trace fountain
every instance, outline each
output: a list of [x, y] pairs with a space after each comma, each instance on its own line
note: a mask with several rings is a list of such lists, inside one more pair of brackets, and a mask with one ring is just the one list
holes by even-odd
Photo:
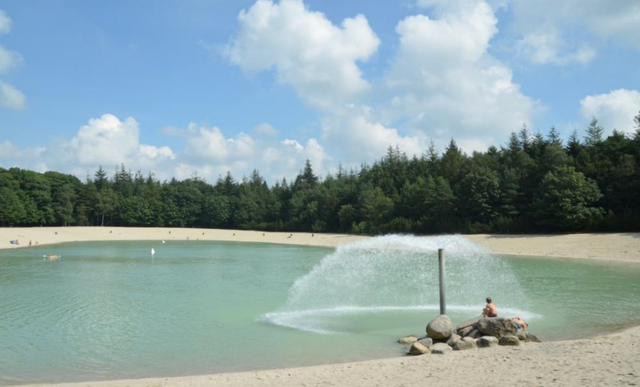
[[349, 326], [350, 316], [368, 314], [400, 316], [404, 313], [428, 312], [431, 317], [437, 315], [439, 310], [438, 267], [437, 248], [445, 248], [447, 258], [447, 309], [449, 313], [470, 316], [478, 315], [484, 304], [484, 297], [491, 295], [497, 302], [503, 315], [520, 315], [525, 318], [532, 317], [532, 313], [526, 312], [528, 301], [509, 265], [505, 260], [490, 254], [484, 249], [460, 236], [417, 237], [413, 236], [387, 235], [364, 240], [340, 246], [332, 253], [327, 256], [307, 274], [297, 279], [291, 288], [286, 302], [281, 308], [264, 316], [265, 321], [278, 325], [301, 330], [323, 333], [357, 330]]

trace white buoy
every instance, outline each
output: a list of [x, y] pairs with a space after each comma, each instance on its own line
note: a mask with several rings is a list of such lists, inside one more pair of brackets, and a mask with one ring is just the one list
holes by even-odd
[[165, 244], [165, 240], [162, 240], [162, 243]]
[[152, 246], [151, 251], [151, 255], [154, 256], [155, 254], [155, 250]]

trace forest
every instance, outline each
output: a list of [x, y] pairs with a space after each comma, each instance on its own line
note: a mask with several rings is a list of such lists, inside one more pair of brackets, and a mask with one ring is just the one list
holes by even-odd
[[237, 181], [229, 172], [212, 185], [199, 178], [160, 181], [152, 174], [132, 173], [123, 165], [117, 166], [111, 176], [101, 167], [84, 182], [74, 176], [51, 171], [42, 173], [16, 168], [0, 169], [0, 226], [101, 226], [190, 227], [284, 231], [331, 232], [362, 234], [406, 233], [425, 234], [452, 233], [519, 233], [611, 231], [640, 231], [640, 115], [635, 117], [636, 131], [631, 135], [615, 130], [605, 139], [604, 130], [594, 117], [581, 139], [576, 131], [564, 141], [553, 126], [546, 135], [531, 133], [526, 126], [511, 135], [502, 147], [491, 146], [484, 152], [464, 153], [453, 139], [441, 153], [432, 145], [420, 156], [409, 157], [391, 146], [385, 155], [372, 164], [349, 170], [340, 167], [336, 173], [323, 177], [317, 176], [308, 160], [294, 180], [277, 182], [270, 187], [257, 170]]

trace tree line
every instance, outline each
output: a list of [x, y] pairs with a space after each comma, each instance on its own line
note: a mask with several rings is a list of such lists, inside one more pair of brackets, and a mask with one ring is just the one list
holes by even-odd
[[238, 181], [229, 172], [211, 185], [197, 177], [180, 181], [173, 179], [161, 182], [152, 174], [132, 173], [121, 164], [110, 177], [102, 167], [84, 182], [73, 176], [52, 171], [42, 173], [16, 168], [0, 169], [0, 226], [102, 226], [191, 227], [285, 231], [330, 232], [364, 234], [399, 233], [521, 233], [595, 231], [640, 231], [640, 113], [634, 118], [637, 129], [633, 136], [616, 131], [604, 139], [604, 130], [594, 118], [581, 139], [575, 131], [565, 142], [553, 126], [546, 136], [531, 133], [526, 126], [511, 135], [507, 143], [499, 148], [492, 146], [483, 152], [464, 153], [452, 139], [441, 154], [433, 144], [420, 156], [409, 157], [398, 149], [390, 147], [384, 156], [372, 164], [349, 170], [341, 168], [322, 179], [315, 174], [309, 160], [292, 182], [283, 179], [270, 187], [257, 170]]

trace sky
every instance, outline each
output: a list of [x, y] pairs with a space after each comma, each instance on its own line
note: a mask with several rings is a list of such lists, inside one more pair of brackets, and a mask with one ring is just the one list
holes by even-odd
[[238, 180], [256, 168], [270, 182], [294, 178], [308, 158], [319, 176], [335, 172], [339, 165], [350, 169], [379, 159], [389, 146], [398, 147], [410, 156], [424, 153], [432, 141], [441, 152], [452, 137], [468, 153], [506, 144], [509, 134], [527, 125], [531, 132], [545, 134], [554, 125], [566, 139], [575, 129], [580, 136], [594, 116], [609, 134], [615, 129], [631, 134], [635, 131], [633, 118], [640, 110], [640, 0], [402, 0], [398, 2], [365, 0], [140, 0], [127, 2], [71, 0], [0, 0], [0, 168], [18, 167], [42, 172], [50, 170], [73, 174], [84, 180], [101, 166], [111, 172], [120, 164], [133, 171], [152, 172], [160, 179], [200, 177], [212, 183], [229, 170]]

